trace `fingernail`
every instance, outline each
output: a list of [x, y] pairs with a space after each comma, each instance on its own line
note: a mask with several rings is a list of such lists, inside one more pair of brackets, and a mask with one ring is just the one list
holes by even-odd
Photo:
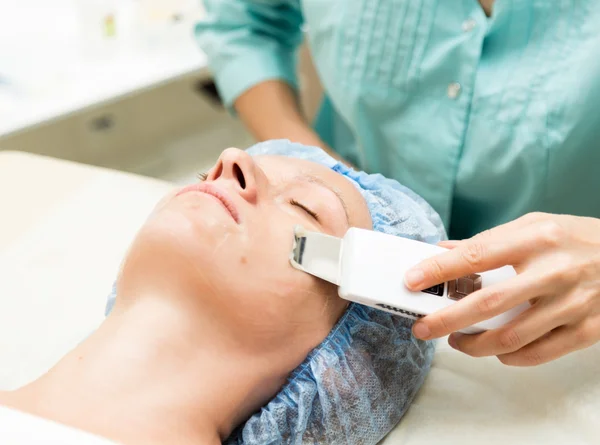
[[429, 329], [427, 325], [423, 323], [415, 323], [413, 327], [413, 332], [414, 336], [420, 339], [424, 340], [428, 338], [431, 334]]
[[458, 344], [458, 339], [464, 334], [456, 333], [452, 333], [448, 338], [448, 343], [452, 348], [456, 350], [460, 350]]
[[420, 269], [410, 269], [405, 275], [405, 281], [406, 285], [410, 288], [415, 288], [419, 286], [424, 280], [424, 272]]
[[456, 340], [454, 336], [450, 335], [448, 339], [448, 345], [454, 349], [458, 349]]

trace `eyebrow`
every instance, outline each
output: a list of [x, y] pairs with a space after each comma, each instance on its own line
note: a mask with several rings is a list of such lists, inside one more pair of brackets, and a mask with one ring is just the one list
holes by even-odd
[[333, 193], [338, 199], [342, 206], [344, 211], [347, 224], [350, 226], [350, 220], [349, 216], [348, 207], [345, 201], [339, 191], [332, 187], [320, 178], [309, 174], [303, 174], [296, 177], [295, 179], [300, 181], [312, 183], [316, 184], [327, 189]]

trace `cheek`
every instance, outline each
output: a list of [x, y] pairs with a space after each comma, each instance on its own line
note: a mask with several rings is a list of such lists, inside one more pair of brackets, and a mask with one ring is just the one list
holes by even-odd
[[321, 281], [292, 267], [289, 260], [293, 245], [293, 229], [295, 222], [285, 215], [278, 220], [271, 218], [260, 227], [253, 227], [252, 236], [241, 241], [239, 253], [222, 257], [223, 262], [229, 261], [228, 267], [231, 277], [224, 285], [239, 303], [236, 307], [243, 308], [250, 316], [255, 316], [272, 329], [276, 328], [283, 334], [291, 325], [317, 323], [328, 314], [329, 297], [336, 294], [333, 286], [327, 286]]
[[277, 218], [277, 214], [270, 213], [271, 217], [258, 221], [253, 221], [240, 236], [233, 252], [227, 252], [227, 256], [223, 255], [222, 261], [225, 263], [229, 262], [236, 270], [235, 277], [242, 277], [244, 286], [263, 288], [270, 283], [272, 289], [275, 282], [278, 288], [288, 288], [295, 283], [293, 269], [290, 264], [289, 257], [293, 247], [293, 224], [288, 220]]
[[336, 298], [335, 289], [304, 273], [293, 269], [287, 262], [281, 265], [255, 269], [249, 267], [247, 271], [239, 274], [239, 279], [231, 284], [232, 298], [226, 303], [231, 306], [232, 324], [243, 328], [245, 336], [263, 347], [275, 347], [280, 346], [288, 348], [296, 344], [298, 353], [305, 353], [320, 343], [329, 332], [343, 310], [339, 305], [340, 299]]

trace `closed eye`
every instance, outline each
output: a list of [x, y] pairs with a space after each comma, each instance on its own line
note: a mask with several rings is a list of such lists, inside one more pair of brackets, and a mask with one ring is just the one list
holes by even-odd
[[320, 221], [317, 213], [311, 210], [302, 204], [297, 201], [293, 199], [289, 201], [291, 205], [296, 206], [300, 208], [308, 214], [318, 222]]

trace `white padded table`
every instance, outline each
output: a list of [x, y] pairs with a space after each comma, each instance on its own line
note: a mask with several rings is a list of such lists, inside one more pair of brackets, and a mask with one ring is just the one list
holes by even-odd
[[[172, 186], [160, 181], [23, 153], [0, 152], [0, 389], [12, 389], [38, 376], [98, 325], [103, 317], [105, 299], [129, 242], [155, 203]], [[495, 359], [472, 359], [453, 350], [440, 341], [429, 377], [403, 421], [384, 442], [385, 445], [420, 445], [431, 444], [458, 445], [557, 444], [600, 444], [600, 346], [576, 353], [554, 363], [535, 368], [522, 369], [505, 367]]]

